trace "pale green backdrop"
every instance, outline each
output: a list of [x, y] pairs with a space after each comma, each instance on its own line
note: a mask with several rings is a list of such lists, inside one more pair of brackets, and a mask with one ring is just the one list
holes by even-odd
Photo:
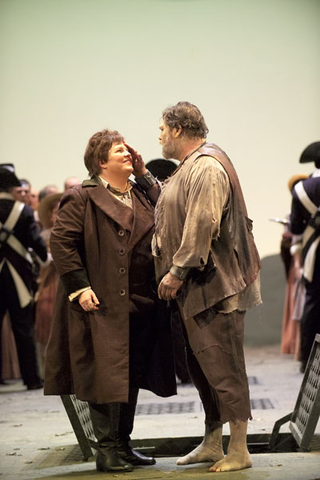
[[0, 133], [0, 162], [14, 162], [19, 177], [27, 177], [37, 189], [54, 182], [61, 188], [66, 177], [72, 174], [86, 178], [82, 157], [88, 138], [98, 130], [107, 127], [119, 130], [143, 155], [146, 161], [162, 155], [158, 140], [158, 123], [164, 108], [181, 100], [187, 100], [199, 105], [210, 129], [209, 138], [227, 151], [235, 164], [242, 183], [250, 215], [254, 220], [256, 240], [262, 256], [278, 252], [282, 227], [268, 221], [269, 217], [285, 215], [290, 208], [290, 197], [286, 183], [292, 174], [312, 171], [313, 165], [299, 166], [298, 160], [302, 150], [310, 143], [320, 139], [320, 0], [13, 0], [0, 0]]

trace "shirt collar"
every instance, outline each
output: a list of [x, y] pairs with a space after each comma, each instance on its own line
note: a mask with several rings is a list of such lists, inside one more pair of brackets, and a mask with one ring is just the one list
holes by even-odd
[[104, 177], [99, 176], [99, 178], [101, 181], [102, 185], [106, 188], [110, 189], [112, 192], [118, 195], [122, 195], [127, 192], [128, 192], [132, 189], [132, 185], [128, 180], [127, 185], [125, 191], [126, 192], [121, 192], [119, 188], [117, 187], [112, 186], [108, 181], [103, 178]]

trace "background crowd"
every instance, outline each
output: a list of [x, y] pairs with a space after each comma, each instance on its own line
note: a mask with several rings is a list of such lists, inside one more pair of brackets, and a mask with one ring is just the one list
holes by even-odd
[[[279, 220], [285, 227], [281, 238], [280, 252], [284, 267], [286, 280], [286, 289], [283, 312], [281, 343], [281, 354], [292, 354], [294, 359], [301, 362], [301, 372], [305, 369], [315, 333], [320, 333], [320, 318], [318, 300], [320, 290], [318, 279], [320, 275], [319, 266], [319, 248], [315, 250], [316, 258], [314, 277], [310, 283], [303, 277], [303, 233], [314, 215], [306, 212], [306, 208], [302, 206], [302, 226], [299, 233], [293, 233], [290, 224], [290, 211], [284, 219]], [[47, 265], [41, 265], [35, 254], [33, 258], [32, 278], [33, 292], [33, 310], [34, 339], [36, 350], [39, 375], [43, 380], [45, 349], [49, 338], [53, 315], [54, 298], [56, 294], [57, 280], [57, 274], [51, 258]], [[62, 194], [57, 185], [48, 184], [38, 191], [28, 179], [19, 179], [19, 186], [13, 186], [12, 193], [15, 199], [32, 208], [35, 221], [48, 251], [50, 234]], [[2, 385], [7, 380], [21, 378], [20, 366], [15, 337], [8, 312], [6, 312], [2, 320], [1, 343], [1, 381]], [[316, 168], [311, 176], [303, 173], [291, 176], [288, 182], [289, 191], [294, 195], [295, 187], [299, 182], [311, 184], [312, 196], [318, 210], [320, 203], [320, 142], [314, 142], [303, 151], [299, 160], [301, 164], [313, 162]], [[180, 330], [180, 323], [172, 316], [172, 329], [177, 332], [173, 336], [175, 343], [176, 365], [176, 374], [182, 383], [190, 383], [190, 379], [184, 357], [184, 344]], [[161, 181], [165, 180], [177, 166], [173, 163], [159, 158], [148, 162], [148, 169]], [[71, 176], [65, 179], [63, 186], [64, 191], [82, 182], [75, 176]], [[305, 307], [306, 291], [306, 282], [315, 293], [311, 295], [309, 302]], [[301, 352], [301, 342], [307, 343], [302, 359]], [[306, 323], [307, 327], [301, 339], [301, 331]], [[295, 203], [300, 203], [299, 198]], [[8, 167], [5, 163], [2, 167]], [[38, 387], [42, 387], [41, 381]]]
[[[32, 325], [31, 329], [36, 351], [37, 368], [41, 381], [36, 382], [36, 386], [43, 387], [45, 353], [51, 330], [58, 278], [57, 272], [51, 257], [48, 265], [40, 265], [37, 257], [33, 254], [32, 283], [33, 298], [32, 303]], [[35, 222], [44, 241], [48, 252], [50, 248], [49, 242], [51, 229], [54, 223], [62, 194], [57, 185], [49, 184], [38, 190], [34, 188], [28, 179], [19, 179], [19, 186], [12, 187], [12, 194], [15, 199], [32, 208]], [[9, 312], [7, 310], [2, 320], [1, 341], [1, 384], [6, 384], [6, 381], [20, 379], [21, 375], [15, 337], [11, 324]], [[181, 324], [173, 314], [172, 321], [176, 375], [182, 384], [191, 382], [184, 355], [185, 344], [181, 332]], [[148, 161], [148, 168], [160, 181], [164, 181], [176, 168], [176, 163], [159, 158]], [[72, 187], [81, 183], [80, 179], [75, 176], [69, 176], [64, 180], [63, 187], [64, 192]], [[11, 167], [4, 163], [4, 168]]]
[[303, 164], [313, 162], [316, 170], [309, 176], [304, 174], [297, 174], [291, 177], [288, 184], [292, 197], [291, 211], [287, 218], [281, 221], [285, 226], [285, 230], [282, 236], [281, 245], [281, 256], [284, 263], [286, 275], [286, 293], [284, 306], [281, 345], [281, 352], [287, 354], [294, 354], [294, 358], [301, 362], [301, 372], [305, 371], [315, 335], [320, 332], [320, 250], [319, 246], [320, 234], [319, 210], [320, 206], [320, 142], [314, 142], [306, 147], [301, 154], [299, 162]]
[[[26, 281], [30, 287], [31, 297], [27, 300], [28, 304], [24, 306], [28, 311], [22, 309], [22, 316], [26, 318], [25, 325], [17, 325], [17, 321], [12, 318], [15, 314], [10, 305], [3, 314], [1, 336], [1, 383], [5, 383], [6, 380], [22, 378], [28, 389], [43, 388], [45, 350], [50, 334], [57, 283], [57, 275], [50, 253], [45, 264], [39, 257], [39, 252], [30, 245], [30, 235], [35, 239], [40, 238], [39, 243], [43, 251], [50, 252], [49, 243], [50, 234], [62, 194], [57, 185], [47, 184], [39, 191], [34, 188], [28, 179], [18, 179], [15, 174], [13, 165], [3, 164], [1, 168], [1, 189], [2, 195], [0, 201], [1, 212], [6, 216], [6, 209], [11, 208], [14, 199], [25, 205], [24, 210], [32, 214], [33, 222], [29, 221], [25, 226], [23, 235], [20, 239], [22, 244], [30, 254], [30, 262], [24, 262], [23, 256], [16, 252], [16, 269], [21, 277], [28, 277]], [[35, 373], [34, 379], [30, 380], [23, 375], [25, 359], [28, 350], [27, 343], [33, 342], [36, 354], [31, 368]], [[80, 183], [78, 177], [72, 176], [65, 179], [64, 191]], [[21, 287], [18, 282], [14, 282], [11, 291], [6, 295], [12, 298], [12, 304], [16, 299], [16, 295]], [[4, 245], [0, 261], [4, 263], [6, 254]], [[4, 197], [10, 192], [13, 200]], [[1, 277], [2, 289], [6, 280]], [[10, 178], [5, 175], [8, 170]], [[5, 274], [2, 267], [1, 275]], [[21, 217], [17, 224], [21, 223]]]

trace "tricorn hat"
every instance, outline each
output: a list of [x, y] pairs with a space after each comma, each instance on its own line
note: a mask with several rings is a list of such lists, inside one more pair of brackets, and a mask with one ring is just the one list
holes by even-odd
[[0, 164], [0, 186], [1, 188], [20, 187], [20, 182], [16, 176], [14, 172], [14, 165], [12, 164]]
[[305, 163], [314, 162], [319, 164], [320, 160], [320, 140], [319, 142], [315, 142], [311, 144], [307, 147], [305, 149], [302, 153], [300, 157], [299, 163]]

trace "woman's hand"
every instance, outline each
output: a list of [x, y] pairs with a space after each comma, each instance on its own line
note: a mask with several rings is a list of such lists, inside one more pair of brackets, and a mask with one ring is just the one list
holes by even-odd
[[147, 171], [143, 160], [141, 154], [132, 147], [126, 143], [125, 144], [132, 158], [133, 169], [134, 168], [133, 174], [137, 177], [142, 177], [146, 172]]
[[92, 289], [88, 289], [81, 293], [78, 300], [80, 305], [83, 309], [84, 310], [88, 312], [98, 310], [99, 301]]

